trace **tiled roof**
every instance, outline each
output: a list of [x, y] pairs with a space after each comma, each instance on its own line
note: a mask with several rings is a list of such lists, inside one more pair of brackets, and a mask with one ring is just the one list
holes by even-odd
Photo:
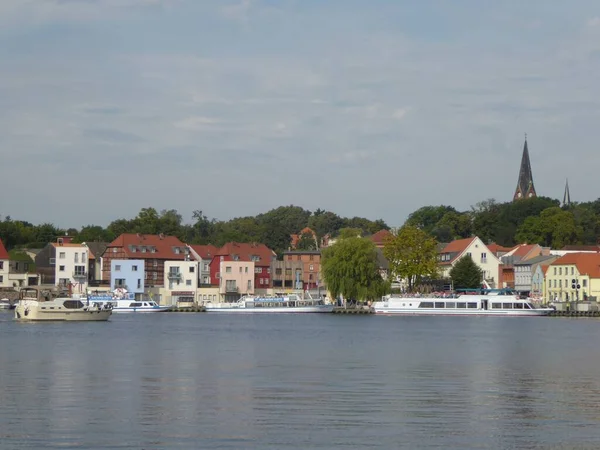
[[3, 244], [2, 240], [0, 238], [0, 260], [7, 260], [9, 259], [9, 255], [6, 249]]
[[552, 260], [558, 258], [555, 256], [538, 255], [538, 256], [524, 260], [521, 260], [513, 264], [516, 265], [524, 265], [522, 266], [538, 264], [539, 263], [548, 260]]
[[524, 257], [533, 250], [536, 246], [536, 244], [521, 244], [516, 247], [512, 253], [513, 256], [517, 256], [522, 258]]
[[384, 229], [379, 231], [370, 237], [370, 238], [375, 244], [379, 244], [383, 245], [385, 243], [385, 239], [392, 234], [389, 230]]
[[211, 245], [189, 245], [189, 247], [193, 249], [203, 260], [210, 260], [213, 256], [217, 254], [219, 250], [217, 246]]
[[110, 251], [112, 247], [123, 247], [124, 251], [129, 258], [140, 259], [152, 259], [181, 260], [185, 259], [185, 255], [187, 248], [177, 237], [172, 236], [156, 235], [136, 234], [124, 233], [109, 244], [106, 251]]
[[512, 250], [514, 248], [505, 247], [495, 243], [490, 243], [492, 244], [486, 245], [492, 254], [496, 255], [501, 252], [506, 253]]
[[51, 243], [51, 245], [57, 248], [64, 247], [69, 247], [73, 248], [80, 247], [84, 247], [83, 244], [75, 243]]
[[600, 253], [571, 253], [563, 256], [554, 261], [551, 265], [553, 266], [564, 265], [575, 265], [581, 275], [588, 275], [593, 278], [600, 278]]
[[568, 246], [564, 246], [561, 250], [572, 251], [595, 251], [600, 252], [600, 246], [596, 245], [566, 245]]
[[550, 266], [551, 265], [546, 265], [542, 264], [541, 266], [543, 274], [545, 275], [546, 274], [548, 269]]
[[[219, 249], [215, 256], [230, 256], [233, 258], [237, 257], [241, 261], [250, 261], [255, 260], [255, 264], [259, 266], [270, 266], [271, 261], [276, 258], [275, 252], [263, 244], [251, 243], [245, 243], [229, 242]], [[259, 257], [257, 262], [254, 257]]]
[[450, 264], [467, 249], [472, 242], [477, 238], [474, 237], [464, 239], [456, 240], [449, 243], [441, 250], [440, 254], [453, 254], [452, 259], [440, 262], [441, 265], [446, 265]]
[[93, 259], [100, 258], [104, 253], [108, 245], [108, 243], [104, 242], [87, 242], [84, 244], [88, 247], [89, 251], [89, 259]]

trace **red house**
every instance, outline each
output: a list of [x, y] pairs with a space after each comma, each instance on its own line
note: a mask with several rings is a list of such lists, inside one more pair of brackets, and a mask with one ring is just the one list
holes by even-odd
[[210, 264], [210, 276], [211, 284], [218, 285], [220, 276], [220, 263], [223, 261], [253, 261], [255, 265], [254, 287], [257, 289], [266, 289], [271, 287], [271, 262], [277, 258], [275, 252], [263, 244], [230, 242], [221, 247], [213, 257]]

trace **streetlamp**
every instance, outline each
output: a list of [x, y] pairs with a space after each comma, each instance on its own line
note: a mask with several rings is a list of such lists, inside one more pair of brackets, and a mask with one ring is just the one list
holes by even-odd
[[572, 285], [571, 283], [572, 289], [576, 290], [575, 291], [576, 299], [576, 301], [579, 301], [578, 295], [578, 291], [581, 287], [577, 280], [576, 279], [572, 279]]

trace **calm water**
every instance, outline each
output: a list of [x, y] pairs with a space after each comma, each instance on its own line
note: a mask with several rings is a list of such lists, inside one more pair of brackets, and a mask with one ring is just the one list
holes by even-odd
[[273, 449], [433, 448], [456, 449], [479, 448], [568, 449], [600, 448], [600, 321], [591, 319], [525, 318], [395, 317], [315, 315], [246, 316], [201, 314], [115, 315], [106, 323], [23, 324], [12, 321], [10, 313], [0, 313], [0, 449], [79, 448], [143, 449], [166, 448]]

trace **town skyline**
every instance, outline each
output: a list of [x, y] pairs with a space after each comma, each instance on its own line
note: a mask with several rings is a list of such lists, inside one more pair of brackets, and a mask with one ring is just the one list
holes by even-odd
[[600, 98], [594, 74], [600, 69], [600, 12], [595, 1], [582, 0], [572, 4], [510, 1], [484, 6], [472, 0], [433, 6], [400, 1], [350, 2], [303, 2], [154, 0], [71, 2], [6, 0], [0, 8], [0, 34], [8, 44], [1, 49], [0, 176], [13, 192], [2, 201], [2, 214], [35, 223], [43, 219], [64, 227], [109, 223], [147, 206], [178, 210], [187, 219], [196, 208], [220, 220], [253, 215], [290, 203], [311, 210], [321, 208], [345, 216], [380, 218], [397, 227], [419, 206], [451, 204], [463, 211], [485, 198], [508, 202], [514, 193], [525, 131], [528, 135], [529, 150], [537, 195], [561, 199], [567, 177], [573, 201], [591, 201], [598, 197], [595, 186]]

